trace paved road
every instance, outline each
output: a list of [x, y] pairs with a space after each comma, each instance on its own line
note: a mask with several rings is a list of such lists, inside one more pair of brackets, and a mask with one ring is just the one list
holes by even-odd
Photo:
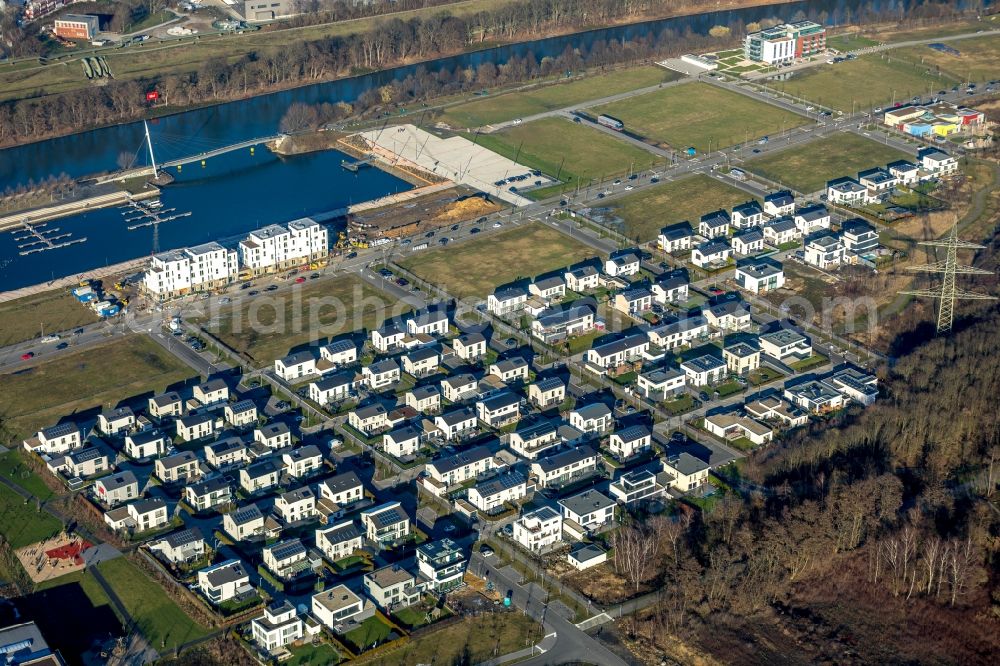
[[532, 588], [519, 585], [517, 581], [507, 575], [478, 553], [474, 553], [470, 561], [470, 569], [475, 575], [489, 579], [502, 594], [509, 590], [513, 591], [512, 604], [543, 624], [546, 637], [540, 645], [544, 653], [518, 663], [534, 666], [546, 666], [576, 662], [606, 666], [629, 666], [626, 662], [556, 612], [550, 612], [545, 597], [532, 593]]

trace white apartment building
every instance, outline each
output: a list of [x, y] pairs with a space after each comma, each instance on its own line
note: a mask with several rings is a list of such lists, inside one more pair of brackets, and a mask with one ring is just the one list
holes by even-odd
[[217, 288], [233, 282], [238, 277], [238, 260], [236, 250], [227, 249], [214, 241], [197, 246], [165, 252], [152, 257], [150, 266], [143, 278], [143, 286], [146, 291], [160, 300], [177, 297], [189, 293]]
[[242, 265], [252, 271], [254, 275], [291, 268], [325, 258], [328, 252], [328, 230], [309, 217], [290, 222], [287, 226], [273, 224], [250, 233], [239, 245], [239, 254]]

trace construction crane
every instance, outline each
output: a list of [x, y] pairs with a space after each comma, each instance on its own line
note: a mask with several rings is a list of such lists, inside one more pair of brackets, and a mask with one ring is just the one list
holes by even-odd
[[985, 249], [983, 245], [957, 239], [957, 225], [952, 227], [947, 235], [939, 240], [925, 241], [918, 243], [924, 246], [945, 248], [946, 255], [944, 260], [918, 266], [910, 266], [909, 270], [927, 273], [940, 273], [943, 277], [940, 285], [930, 289], [907, 290], [899, 293], [920, 297], [933, 298], [939, 301], [937, 328], [938, 335], [952, 331], [955, 300], [996, 300], [995, 296], [958, 289], [956, 283], [956, 275], [993, 275], [991, 271], [958, 264], [957, 253], [959, 249], [968, 250]]

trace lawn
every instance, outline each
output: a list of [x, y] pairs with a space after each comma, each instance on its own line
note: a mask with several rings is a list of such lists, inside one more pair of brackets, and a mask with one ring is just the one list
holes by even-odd
[[0, 303], [0, 346], [7, 346], [53, 333], [68, 331], [98, 321], [97, 317], [90, 308], [80, 303], [67, 291], [56, 290], [44, 292]]
[[803, 372], [823, 365], [828, 362], [829, 359], [825, 356], [820, 354], [814, 354], [808, 358], [788, 364], [794, 369], [799, 372]]
[[685, 393], [674, 399], [663, 403], [663, 408], [669, 413], [674, 416], [682, 414], [692, 410], [695, 406], [694, 398], [689, 394]]
[[563, 118], [547, 118], [509, 128], [497, 133], [480, 135], [477, 140], [484, 147], [527, 166], [537, 169], [569, 186], [586, 185], [593, 179], [603, 179], [649, 168], [658, 160], [654, 154], [592, 127]]
[[761, 366], [759, 369], [751, 372], [748, 377], [750, 384], [754, 386], [759, 386], [784, 377], [783, 374], [773, 369], [766, 366]]
[[743, 390], [743, 385], [739, 382], [735, 380], [731, 380], [715, 387], [715, 391], [719, 394], [720, 397], [727, 397]]
[[298, 647], [289, 648], [292, 656], [288, 661], [281, 662], [287, 666], [330, 666], [334, 664], [338, 664], [341, 660], [340, 654], [330, 645], [326, 643], [322, 643], [318, 645], [306, 645]]
[[827, 181], [841, 177], [856, 177], [859, 171], [880, 166], [884, 167], [889, 162], [901, 159], [913, 160], [913, 156], [853, 133], [838, 133], [831, 136], [800, 146], [749, 160], [744, 164], [744, 168], [803, 193], [811, 193], [825, 188]]
[[627, 130], [642, 135], [649, 141], [668, 145], [676, 149], [683, 149], [692, 146], [700, 153], [725, 147], [769, 135], [812, 122], [807, 118], [740, 94], [708, 84], [693, 83], [687, 85], [677, 86], [594, 108], [592, 112], [596, 114], [609, 114], [623, 121]]
[[192, 377], [192, 370], [146, 336], [137, 334], [56, 358], [50, 361], [36, 363], [23, 370], [0, 375], [0, 414], [6, 429], [4, 444], [16, 442], [33, 434], [42, 427], [53, 425], [64, 417], [70, 417], [81, 411], [114, 405], [127, 398], [154, 391], [158, 392]]
[[826, 42], [828, 47], [843, 52], [858, 50], [866, 47], [878, 45], [879, 41], [863, 36], [857, 33], [847, 33], [845, 34], [829, 37]]
[[940, 52], [925, 45], [902, 48], [894, 52], [896, 57], [931, 68], [960, 81], [976, 81], [980, 82], [1000, 77], [1000, 40], [995, 36], [988, 36], [944, 43], [959, 51], [961, 56]]
[[728, 208], [753, 198], [745, 192], [704, 174], [698, 174], [674, 181], [662, 183], [642, 191], [616, 199], [610, 205], [614, 213], [622, 218], [624, 226], [622, 233], [630, 239], [642, 242], [654, 239], [662, 227], [688, 219], [696, 229], [701, 215], [720, 208]]
[[535, 621], [519, 612], [486, 614], [474, 618], [469, 618], [411, 641], [403, 647], [369, 663], [384, 666], [415, 666], [419, 664], [481, 663], [491, 658], [496, 654], [506, 654], [536, 643], [542, 638], [541, 627]]
[[400, 262], [401, 266], [428, 281], [443, 288], [452, 296], [458, 298], [472, 297], [483, 298], [497, 286], [523, 278], [533, 277], [572, 264], [595, 255], [594, 249], [569, 238], [560, 232], [538, 223], [525, 225], [471, 241], [444, 248], [421, 252], [416, 256]]
[[537, 114], [578, 104], [591, 100], [647, 87], [678, 78], [679, 74], [657, 66], [646, 66], [587, 77], [581, 79], [544, 85], [528, 90], [485, 96], [448, 108], [438, 119], [453, 127], [473, 128]]
[[27, 502], [19, 495], [4, 485], [0, 485], [0, 532], [15, 550], [42, 540], [54, 535], [62, 529], [62, 523], [47, 513], [38, 511], [34, 501]]
[[363, 651], [377, 644], [381, 644], [387, 640], [394, 630], [380, 618], [376, 615], [365, 620], [356, 628], [344, 634], [345, 640], [360, 651]]
[[26, 462], [27, 451], [19, 447], [0, 455], [0, 475], [44, 501], [52, 497], [53, 493]]
[[928, 66], [907, 62], [893, 51], [884, 54], [869, 55], [834, 65], [823, 65], [803, 70], [787, 81], [775, 84], [776, 88], [801, 98], [810, 100], [823, 106], [847, 112], [866, 109], [896, 101], [905, 101], [915, 95], [923, 95], [953, 84], [955, 80], [950, 76], [928, 72]]
[[205, 316], [194, 319], [228, 346], [246, 355], [259, 365], [270, 365], [273, 360], [287, 355], [293, 348], [354, 331], [373, 328], [386, 319], [403, 314], [410, 309], [405, 304], [391, 299], [352, 274], [333, 281], [310, 283], [271, 295], [266, 293], [223, 310], [219, 316], [207, 322]]
[[208, 630], [188, 617], [155, 581], [151, 579], [125, 558], [121, 557], [99, 564], [98, 568], [154, 649], [162, 652], [164, 648], [170, 649], [207, 634]]

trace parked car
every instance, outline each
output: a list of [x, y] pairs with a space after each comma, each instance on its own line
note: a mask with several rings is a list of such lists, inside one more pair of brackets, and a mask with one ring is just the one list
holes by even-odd
[[396, 284], [399, 286], [403, 287], [407, 286], [410, 282], [406, 279], [401, 277], [396, 280]]
[[264, 290], [269, 292], [274, 291], [278, 289], [278, 286], [273, 284], [269, 286]]
[[33, 359], [35, 355], [34, 352], [29, 351], [21, 355], [21, 359], [24, 360], [28, 360]]
[[306, 282], [306, 278], [301, 276], [298, 276], [294, 281], [295, 283], [300, 284]]

